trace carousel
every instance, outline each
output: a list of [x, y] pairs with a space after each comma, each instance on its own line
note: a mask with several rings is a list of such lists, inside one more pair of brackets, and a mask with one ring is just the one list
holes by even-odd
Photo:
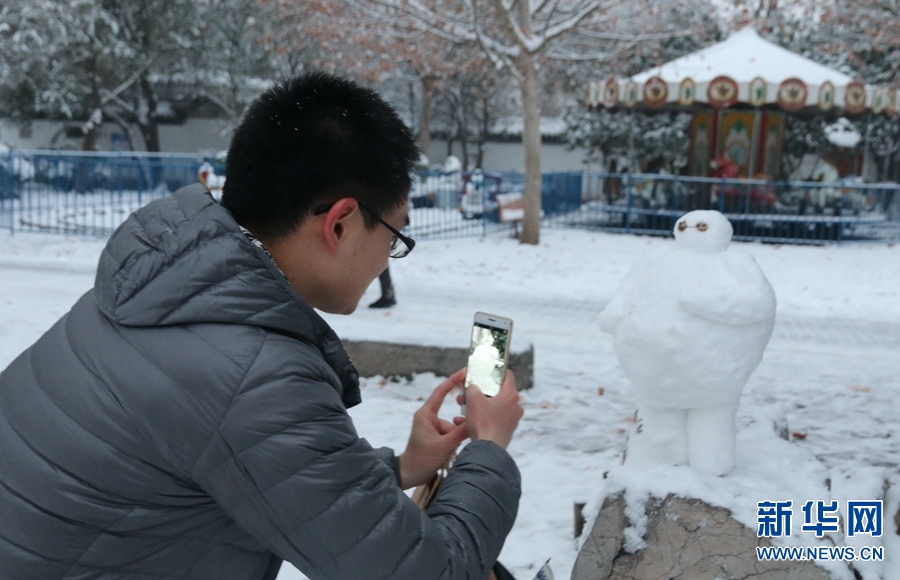
[[693, 115], [690, 128], [691, 144], [687, 174], [698, 177], [715, 176], [772, 179], [780, 175], [785, 115], [824, 115], [831, 120], [867, 113], [894, 115], [897, 107], [897, 89], [867, 85], [847, 75], [764, 40], [753, 28], [747, 27], [732, 34], [724, 41], [631, 77], [589, 83], [588, 106], [652, 112], [657, 110], [686, 111]]

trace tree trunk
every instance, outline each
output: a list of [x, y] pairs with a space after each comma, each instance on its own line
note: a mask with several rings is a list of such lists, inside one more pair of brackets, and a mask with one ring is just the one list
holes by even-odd
[[81, 149], [82, 151], [91, 152], [96, 151], [96, 144], [100, 135], [101, 125], [92, 125], [84, 134]]
[[477, 150], [477, 161], [476, 166], [480, 168], [484, 168], [484, 151], [490, 127], [489, 103], [487, 97], [482, 97], [482, 108], [481, 127], [478, 135]]
[[431, 105], [434, 87], [436, 79], [426, 76], [421, 79], [422, 89], [421, 107], [419, 113], [419, 128], [418, 141], [420, 150], [424, 155], [428, 156], [431, 142], [430, 125]]
[[146, 114], [146, 118], [141, 118], [140, 112], [138, 116], [138, 123], [148, 152], [161, 152], [161, 147], [159, 134], [158, 117], [158, 101], [153, 88], [146, 74], [140, 76], [141, 90], [146, 101], [148, 109]]
[[468, 140], [466, 135], [460, 131], [461, 154], [462, 168], [463, 171], [468, 171], [469, 167]]
[[[96, 151], [96, 143], [99, 137], [102, 126], [102, 100], [100, 96], [99, 82], [97, 76], [96, 56], [87, 61], [87, 71], [91, 80], [91, 94], [89, 99], [90, 109], [89, 117], [83, 126], [84, 134], [81, 147], [82, 151]], [[99, 114], [99, 119], [94, 116]]]
[[457, 131], [457, 135], [461, 144], [461, 159], [463, 171], [469, 171], [468, 136], [468, 122], [465, 108], [464, 106], [462, 93], [460, 93], [457, 103], [456, 111]]
[[524, 51], [517, 64], [522, 77], [520, 81], [524, 117], [523, 134], [523, 143], [525, 151], [525, 184], [523, 200], [524, 210], [523, 226], [519, 243], [538, 245], [540, 236], [541, 199], [542, 180], [541, 176], [540, 157], [541, 140], [539, 123], [540, 115], [539, 89], [534, 56]]

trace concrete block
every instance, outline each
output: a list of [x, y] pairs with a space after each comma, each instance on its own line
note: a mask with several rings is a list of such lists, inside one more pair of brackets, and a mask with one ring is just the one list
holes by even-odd
[[[432, 372], [439, 376], [449, 376], [466, 365], [468, 357], [468, 348], [443, 348], [431, 346], [401, 344], [376, 341], [362, 341], [342, 340], [343, 344], [361, 377], [379, 376], [411, 378], [414, 373]], [[534, 360], [534, 348], [530, 345], [527, 351], [510, 353], [509, 368], [515, 373], [518, 390], [530, 389], [533, 384]]]

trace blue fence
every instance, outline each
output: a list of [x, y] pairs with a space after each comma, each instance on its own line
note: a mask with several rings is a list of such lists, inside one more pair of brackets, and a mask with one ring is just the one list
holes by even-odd
[[[544, 173], [542, 181], [543, 226], [580, 227], [612, 232], [654, 235], [670, 235], [677, 219], [686, 212], [699, 209], [715, 209], [727, 215], [734, 228], [734, 239], [782, 243], [900, 242], [900, 186], [894, 183], [870, 184], [851, 182], [779, 182], [674, 176], [670, 175], [585, 172]], [[458, 212], [457, 220], [480, 217], [482, 234], [507, 228], [500, 221], [498, 200], [502, 194], [522, 195], [524, 176], [520, 173], [455, 174], [445, 175], [432, 173], [421, 177], [414, 191], [414, 207], [440, 207], [450, 214]], [[453, 228], [447, 220], [439, 227], [433, 215], [413, 209], [412, 225], [428, 223], [423, 233], [441, 232], [445, 236], [468, 230]]]
[[[716, 209], [727, 215], [733, 226], [735, 239], [785, 243], [822, 243], [851, 241], [900, 242], [900, 186], [894, 183], [866, 184], [851, 181], [824, 183], [818, 182], [772, 182], [761, 180], [733, 180], [649, 174], [584, 174], [581, 203], [577, 210], [561, 212], [548, 220], [553, 223], [643, 234], [669, 234], [679, 216], [696, 209]], [[570, 188], [564, 196], [572, 200], [576, 193]]]
[[169, 194], [181, 187], [198, 181], [198, 168], [205, 162], [223, 172], [223, 165], [214, 159], [195, 155], [161, 154], [48, 152], [34, 151], [10, 151], [0, 156], [0, 226], [15, 231], [38, 231], [80, 235], [107, 236], [133, 211], [152, 200]]
[[[826, 243], [855, 241], [900, 242], [900, 187], [896, 184], [829, 183], [715, 179], [652, 174], [619, 174], [592, 172], [544, 173], [542, 181], [543, 226], [548, 227], [577, 227], [636, 234], [669, 235], [678, 217], [694, 209], [718, 209], [728, 216], [734, 227], [735, 239], [788, 243]], [[146, 203], [197, 181], [200, 164], [211, 163], [217, 174], [224, 174], [224, 167], [214, 159], [193, 155], [123, 153], [119, 154], [93, 154], [11, 151], [0, 155], [0, 228], [16, 231], [37, 231], [100, 236], [109, 235], [131, 212]], [[475, 172], [425, 172], [417, 175], [410, 195], [411, 215], [410, 235], [417, 239], [481, 236], [509, 230], [511, 226], [502, 219], [501, 205], [522, 197], [524, 174], [517, 172]]]

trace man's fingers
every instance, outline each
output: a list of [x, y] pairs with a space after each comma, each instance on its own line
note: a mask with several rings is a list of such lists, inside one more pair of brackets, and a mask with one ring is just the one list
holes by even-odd
[[443, 401], [447, 394], [463, 382], [465, 375], [465, 367], [455, 373], [435, 389], [429, 397], [423, 406], [429, 410], [437, 413], [440, 408]]
[[466, 366], [457, 371], [446, 380], [455, 384], [460, 384], [463, 382], [466, 375]]
[[450, 440], [454, 441], [454, 447], [456, 447], [466, 439], [469, 437], [468, 429], [464, 421], [461, 423], [456, 425], [456, 427], [451, 432], [446, 435]]

